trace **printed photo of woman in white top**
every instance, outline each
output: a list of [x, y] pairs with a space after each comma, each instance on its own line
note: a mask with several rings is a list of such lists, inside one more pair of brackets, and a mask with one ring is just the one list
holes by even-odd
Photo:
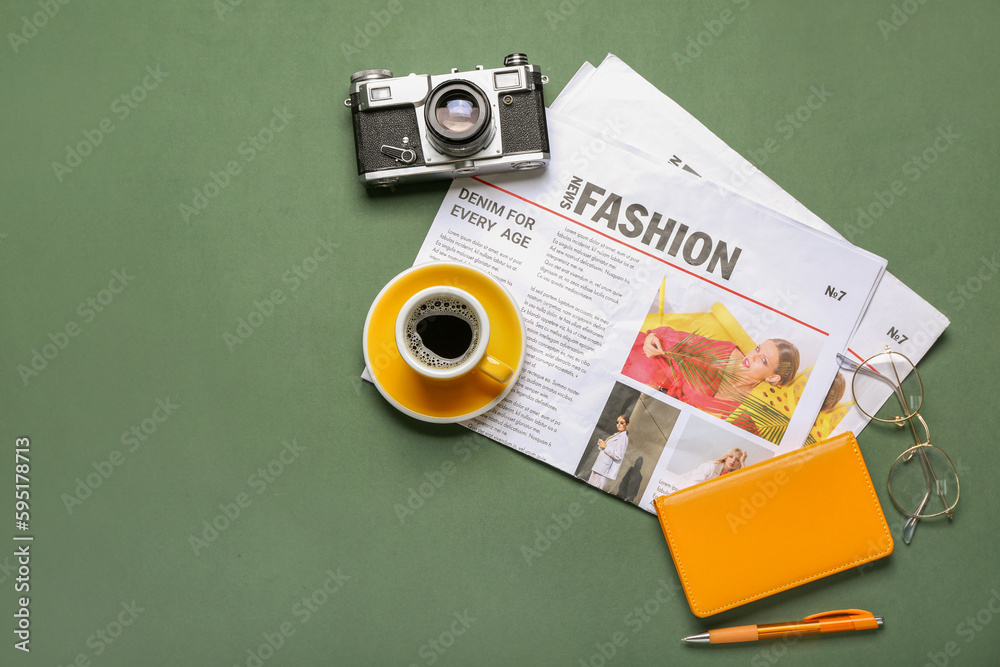
[[739, 469], [746, 465], [747, 453], [743, 448], [733, 448], [717, 459], [710, 460], [703, 463], [696, 468], [682, 475], [686, 485], [694, 485]]

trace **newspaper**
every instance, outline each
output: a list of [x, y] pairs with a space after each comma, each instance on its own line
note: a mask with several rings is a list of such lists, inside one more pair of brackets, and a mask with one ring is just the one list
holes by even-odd
[[[840, 239], [840, 234], [761, 172], [670, 98], [657, 89], [617, 57], [610, 53], [598, 68], [586, 62], [552, 104], [551, 111], [565, 121], [571, 121], [601, 134], [602, 140], [662, 164], [678, 167]], [[890, 273], [885, 273], [871, 303], [849, 344], [847, 354], [859, 362], [889, 346], [918, 362], [949, 325], [948, 319]], [[833, 426], [822, 434], [827, 436], [849, 430], [859, 434], [868, 422], [868, 417], [851, 404], [849, 391], [838, 410], [828, 410], [825, 420]], [[775, 124], [775, 135], [762, 142], [756, 160], [762, 164], [796, 128], [791, 124]], [[891, 388], [880, 384], [867, 388], [874, 395], [865, 401], [880, 404], [891, 397]], [[851, 238], [861, 238], [865, 223], [862, 216], [844, 228]], [[830, 95], [822, 86], [814, 86], [809, 95]]]
[[527, 361], [516, 386], [500, 405], [465, 426], [652, 512], [654, 497], [801, 446], [810, 436], [838, 369], [836, 359], [858, 327], [886, 267], [882, 259], [691, 172], [648, 159], [642, 151], [625, 150], [552, 109], [548, 117], [552, 162], [546, 171], [456, 180], [450, 187], [415, 262], [456, 261], [478, 267], [504, 284], [519, 304], [528, 332]]

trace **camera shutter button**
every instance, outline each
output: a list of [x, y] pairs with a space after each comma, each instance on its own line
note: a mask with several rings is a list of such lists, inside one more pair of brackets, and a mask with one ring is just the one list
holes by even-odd
[[350, 81], [352, 84], [368, 80], [374, 80], [379, 79], [392, 78], [393, 74], [390, 70], [382, 69], [368, 69], [356, 72], [351, 76]]

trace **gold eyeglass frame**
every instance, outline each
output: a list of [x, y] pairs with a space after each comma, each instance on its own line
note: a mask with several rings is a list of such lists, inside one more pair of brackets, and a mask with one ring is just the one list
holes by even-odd
[[[905, 450], [895, 459], [888, 473], [887, 486], [890, 497], [898, 510], [909, 517], [903, 529], [904, 542], [909, 543], [918, 520], [946, 515], [951, 520], [960, 496], [960, 480], [955, 465], [944, 451], [930, 443], [929, 427], [920, 412], [924, 399], [923, 383], [915, 364], [905, 355], [886, 346], [884, 350], [872, 355], [859, 364], [839, 354], [841, 365], [853, 369], [851, 385], [852, 396], [859, 411], [874, 421], [893, 424], [901, 428], [908, 423], [916, 445]], [[870, 413], [857, 400], [856, 382], [860, 375], [884, 381], [890, 385], [900, 404], [903, 414], [886, 418]], [[916, 513], [905, 509], [894, 493], [891, 482], [896, 466], [910, 462], [915, 455], [920, 461], [927, 485], [924, 495], [920, 501]], [[941, 455], [951, 468], [955, 482], [955, 495], [953, 501], [948, 501], [942, 488], [941, 481], [930, 462], [927, 452], [932, 450]], [[896, 358], [907, 363], [920, 389], [920, 399], [915, 409], [911, 411], [900, 386], [909, 373], [899, 374]], [[935, 490], [946, 509], [931, 513], [922, 513]], [[891, 378], [875, 370], [873, 361], [886, 356], [895, 377]], [[917, 420], [922, 425], [925, 437], [921, 439], [915, 424]]]

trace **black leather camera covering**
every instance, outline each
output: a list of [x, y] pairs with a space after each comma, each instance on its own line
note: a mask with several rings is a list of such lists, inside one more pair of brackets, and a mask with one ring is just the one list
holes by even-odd
[[504, 104], [503, 99], [508, 94], [500, 92], [498, 108], [504, 155], [533, 152], [548, 152], [549, 148], [541, 74], [536, 72], [533, 75], [533, 85], [531, 90], [509, 93], [513, 100], [510, 105]]
[[[358, 93], [351, 93], [351, 101], [357, 162], [359, 175], [371, 172], [425, 165], [415, 108], [411, 106], [393, 107], [377, 111], [359, 112]], [[408, 165], [400, 163], [380, 151], [381, 145], [388, 145], [400, 148], [410, 148], [416, 152], [416, 161]], [[408, 144], [401, 143], [404, 137], [410, 138]]]

